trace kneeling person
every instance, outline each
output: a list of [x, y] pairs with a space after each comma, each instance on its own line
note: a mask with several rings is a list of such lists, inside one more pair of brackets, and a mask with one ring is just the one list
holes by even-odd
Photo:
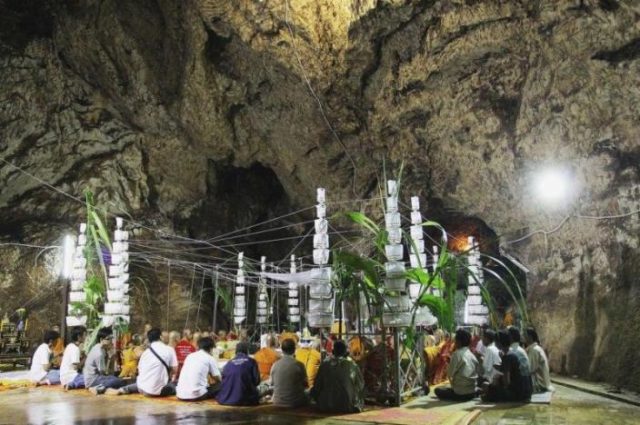
[[506, 352], [502, 359], [502, 364], [501, 369], [502, 375], [498, 381], [488, 387], [482, 399], [487, 402], [529, 402], [533, 391], [531, 376], [528, 359], [510, 335], [511, 334], [501, 330], [498, 334], [498, 342], [502, 350]]
[[[221, 378], [220, 372], [216, 362], [211, 353], [214, 347], [214, 343], [213, 339], [209, 337], [199, 339], [198, 344], [199, 350], [187, 356], [182, 367], [176, 390], [177, 397], [181, 400], [186, 401], [198, 401], [215, 398], [218, 390], [218, 384]], [[212, 377], [216, 382], [212, 385], [208, 384], [208, 377]]]

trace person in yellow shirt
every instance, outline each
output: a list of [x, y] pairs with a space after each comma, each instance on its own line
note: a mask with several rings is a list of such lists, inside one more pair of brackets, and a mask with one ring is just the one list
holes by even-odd
[[119, 376], [120, 378], [129, 377], [136, 377], [137, 371], [138, 361], [144, 351], [141, 345], [141, 339], [139, 335], [133, 335], [133, 337], [128, 341], [127, 346], [122, 352], [122, 368]]
[[295, 359], [300, 362], [305, 366], [309, 388], [313, 387], [321, 361], [320, 344], [320, 339], [304, 339], [300, 341], [300, 346], [295, 353]]
[[436, 341], [433, 335], [426, 335], [425, 340], [425, 348], [424, 348], [427, 366], [426, 370], [428, 383], [432, 386], [434, 384], [435, 372], [437, 364], [440, 347], [436, 345]]
[[265, 381], [269, 379], [272, 366], [276, 361], [280, 359], [280, 356], [276, 350], [277, 346], [277, 341], [275, 335], [269, 335], [267, 338], [267, 342], [266, 346], [257, 351], [254, 356], [255, 361], [257, 362], [261, 381]]
[[52, 326], [52, 330], [56, 332], [60, 335], [54, 342], [51, 350], [53, 359], [52, 360], [52, 364], [54, 368], [59, 368], [61, 364], [62, 358], [63, 353], [65, 348], [64, 344], [64, 340], [61, 335], [60, 331], [60, 327], [57, 325]]
[[289, 329], [284, 331], [280, 334], [279, 341], [281, 345], [283, 341], [287, 339], [293, 339], [296, 344], [299, 342], [299, 338], [295, 331], [293, 329]]

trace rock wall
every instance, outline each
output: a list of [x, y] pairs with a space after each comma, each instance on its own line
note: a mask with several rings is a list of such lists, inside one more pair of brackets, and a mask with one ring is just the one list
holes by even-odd
[[[634, 1], [596, 0], [573, 1], [387, 0], [256, 0], [22, 1], [1, 1], [0, 110], [0, 157], [76, 197], [88, 186], [111, 212], [125, 211], [148, 226], [202, 239], [313, 203], [313, 187], [323, 184], [335, 200], [375, 196], [383, 159], [390, 170], [405, 162], [404, 194], [419, 194], [430, 204], [481, 219], [499, 235], [503, 249], [528, 266], [529, 308], [555, 369], [640, 390], [640, 374], [629, 372], [640, 359], [632, 344], [640, 335], [638, 215], [598, 221], [589, 217], [625, 215], [640, 207], [640, 83], [640, 6]], [[0, 233], [5, 241], [47, 243], [78, 222], [83, 207], [6, 164], [0, 163]], [[531, 182], [537, 170], [556, 163], [574, 175], [574, 193], [559, 207], [548, 209], [534, 197]], [[243, 195], [245, 187], [256, 185], [266, 175], [281, 208], [258, 206], [270, 198]], [[17, 300], [39, 287], [33, 279], [25, 285], [12, 284], [7, 274], [2, 284]], [[1, 247], [3, 258], [18, 254], [29, 270], [33, 248]], [[239, 171], [247, 185], [238, 186], [228, 177]], [[155, 306], [164, 306], [160, 289], [154, 292]], [[521, 242], [508, 242], [544, 229]]]

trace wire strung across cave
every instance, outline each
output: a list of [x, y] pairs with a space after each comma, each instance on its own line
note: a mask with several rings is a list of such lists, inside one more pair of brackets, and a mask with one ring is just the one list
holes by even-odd
[[[158, 239], [131, 239], [130, 244], [137, 248], [131, 252], [132, 263], [143, 269], [145, 263], [151, 264], [165, 262], [169, 265], [169, 274], [172, 266], [181, 269], [199, 269], [203, 275], [217, 269], [222, 280], [235, 281], [236, 266], [223, 267], [229, 262], [236, 259], [238, 250], [227, 249], [241, 246], [267, 244], [282, 241], [299, 239], [298, 243], [291, 252], [292, 253], [302, 244], [309, 233], [301, 236], [268, 239], [251, 242], [228, 243], [223, 245], [216, 244], [212, 242], [227, 242], [239, 239], [245, 239], [293, 227], [310, 224], [313, 220], [292, 223], [273, 228], [246, 232], [252, 229], [309, 211], [315, 207], [311, 206], [219, 235], [204, 240], [168, 233], [167, 231], [150, 227], [130, 218], [124, 220], [132, 227], [146, 230], [156, 235]], [[538, 234], [548, 235], [557, 232], [572, 218], [591, 220], [609, 220], [625, 218], [639, 214], [640, 210], [635, 210], [623, 214], [599, 216], [594, 215], [572, 214], [566, 216], [555, 226], [548, 230], [542, 229], [533, 231], [519, 238], [505, 242], [509, 245], [521, 242]], [[83, 205], [86, 201], [60, 189], [1, 157], [1, 162], [37, 181], [46, 188]], [[344, 236], [360, 233], [352, 230], [337, 231], [332, 227], [331, 234], [338, 235], [347, 246], [360, 248], [368, 242], [362, 238], [357, 242], [348, 241]], [[338, 205], [364, 203], [382, 200], [384, 196], [370, 198], [327, 201], [327, 205]], [[0, 243], [0, 246], [17, 246], [45, 249], [60, 248], [55, 245], [45, 246], [14, 242]], [[197, 254], [196, 252], [208, 250], [220, 252], [231, 256], [221, 257], [208, 254]], [[258, 269], [260, 261], [245, 257], [248, 265]], [[101, 207], [95, 208], [107, 216], [116, 217], [120, 216]], [[289, 258], [289, 254], [273, 267], [275, 271], [285, 271], [279, 266]], [[202, 258], [210, 261], [190, 261], [184, 257], [194, 259]], [[249, 276], [257, 277], [259, 272], [247, 271]], [[110, 201], [106, 201], [117, 209], [121, 208]], [[459, 239], [454, 235], [445, 232], [450, 238]], [[126, 216], [131, 217], [126, 211], [121, 211]], [[337, 244], [333, 249], [339, 249], [341, 244]], [[305, 259], [311, 256], [307, 255], [297, 259]], [[157, 272], [156, 266], [149, 268]], [[403, 215], [403, 220], [408, 220], [407, 216]], [[173, 248], [165, 248], [161, 246], [170, 246]], [[427, 238], [433, 239], [427, 234]], [[174, 277], [179, 275], [174, 273]]]

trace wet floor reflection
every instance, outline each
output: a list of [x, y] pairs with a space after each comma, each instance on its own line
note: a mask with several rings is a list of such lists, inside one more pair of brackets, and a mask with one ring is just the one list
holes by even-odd
[[[299, 416], [241, 410], [213, 410], [211, 404], [205, 403], [194, 404], [162, 401], [150, 401], [120, 397], [94, 397], [85, 392], [66, 393], [52, 389], [25, 390], [0, 392], [0, 425], [18, 425], [22, 424], [51, 425], [81, 424], [86, 425], [167, 425], [171, 424], [190, 425], [219, 424], [223, 425], [252, 424], [302, 425], [313, 424], [324, 425], [363, 424], [363, 422], [351, 422], [330, 418], [321, 419], [311, 416]], [[483, 409], [483, 414], [473, 423], [480, 425], [559, 425], [572, 424], [591, 425], [600, 424], [623, 425], [640, 423], [640, 408], [569, 389], [563, 388], [556, 393], [551, 405], [512, 405], [482, 406], [476, 401], [460, 404], [443, 404], [437, 400], [419, 399], [404, 408], [410, 410], [425, 410], [425, 420], [427, 410], [464, 410], [469, 412], [479, 408]]]

